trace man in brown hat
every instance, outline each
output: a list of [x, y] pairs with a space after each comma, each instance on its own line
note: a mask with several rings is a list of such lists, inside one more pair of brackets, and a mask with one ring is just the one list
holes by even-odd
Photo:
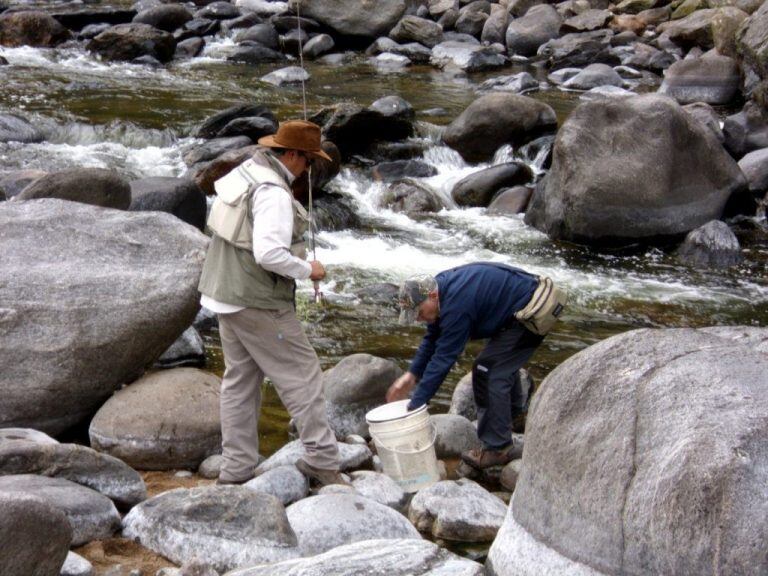
[[324, 266], [318, 261], [307, 262], [303, 236], [309, 225], [306, 211], [292, 195], [290, 184], [308, 170], [312, 158], [330, 159], [321, 148], [320, 127], [308, 121], [288, 121], [281, 124], [276, 134], [258, 140], [264, 148], [214, 184], [217, 194], [208, 221], [213, 236], [206, 257], [199, 285], [202, 305], [217, 313], [225, 364], [220, 400], [223, 455], [224, 459], [218, 480], [219, 484], [240, 484], [252, 479], [258, 460], [258, 417], [261, 401], [261, 385], [265, 376], [271, 380], [288, 411], [295, 420], [306, 455], [295, 464], [304, 475], [322, 484], [345, 483], [339, 472], [339, 458], [336, 438], [327, 421], [320, 365], [295, 313], [295, 279], [322, 280], [325, 276]]

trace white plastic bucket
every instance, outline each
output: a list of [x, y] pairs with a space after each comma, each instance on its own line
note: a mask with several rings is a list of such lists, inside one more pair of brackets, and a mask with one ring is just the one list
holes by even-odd
[[407, 408], [409, 400], [402, 400], [377, 407], [366, 414], [366, 420], [385, 473], [392, 478], [405, 492], [415, 492], [440, 480], [434, 446], [436, 431], [425, 406], [409, 412]]

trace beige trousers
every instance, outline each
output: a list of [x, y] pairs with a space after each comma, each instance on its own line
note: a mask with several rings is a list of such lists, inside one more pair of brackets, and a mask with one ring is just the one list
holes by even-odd
[[252, 476], [258, 457], [258, 420], [261, 404], [261, 385], [265, 375], [271, 380], [282, 402], [295, 421], [306, 452], [305, 460], [314, 467], [335, 470], [339, 468], [338, 448], [335, 436], [327, 421], [321, 370], [317, 356], [309, 342], [293, 309], [276, 311], [248, 308], [232, 314], [219, 314], [219, 327], [225, 362], [220, 401], [223, 455], [220, 479], [238, 481]]

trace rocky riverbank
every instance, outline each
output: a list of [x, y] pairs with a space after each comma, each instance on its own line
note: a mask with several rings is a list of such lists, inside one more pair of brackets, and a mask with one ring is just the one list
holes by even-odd
[[[363, 418], [403, 369], [389, 341], [356, 348], [351, 355], [308, 326], [314, 344], [333, 350], [324, 375], [328, 412], [352, 488], [326, 488], [315, 494], [293, 464], [302, 452], [295, 440], [272, 446], [253, 480], [243, 487], [215, 486], [220, 448], [217, 377], [208, 365], [216, 318], [198, 309], [197, 279], [208, 238], [202, 231], [214, 181], [252, 154], [257, 138], [274, 132], [280, 119], [273, 102], [246, 100], [157, 135], [154, 142], [186, 138], [175, 174], [139, 177], [110, 165], [24, 166], [0, 169], [0, 574], [145, 576], [343, 574], [736, 574], [765, 571], [768, 406], [764, 383], [768, 359], [765, 208], [768, 189], [768, 2], [629, 0], [504, 1], [394, 0], [371, 2], [329, 0], [166, 3], [143, 0], [133, 6], [4, 6], [0, 15], [0, 45], [10, 49], [0, 68], [18, 75], [17, 50], [29, 47], [97, 64], [116, 63], [155, 77], [209, 58], [262, 71], [259, 83], [290, 92], [306, 72], [296, 68], [299, 54], [314, 66], [339, 68], [363, 59], [385, 78], [425, 69], [471, 88], [472, 99], [455, 113], [413, 105], [394, 89], [363, 102], [333, 95], [331, 105], [310, 105], [310, 117], [322, 127], [331, 161], [314, 170], [315, 212], [320, 231], [342, 235], [373, 229], [384, 244], [414, 231], [434, 236], [436, 219], [459, 213], [434, 258], [447, 266], [443, 250], [464, 251], [466, 213], [489, 224], [504, 218], [500, 237], [526, 230], [554, 247], [553, 277], [582, 251], [611, 270], [574, 294], [568, 315], [546, 344], [560, 351], [560, 361], [543, 371], [526, 421], [524, 458], [482, 475], [456, 467], [456, 456], [477, 443], [474, 402], [468, 377], [456, 384], [448, 413], [434, 416], [444, 480], [411, 496], [382, 473]], [[744, 310], [739, 323], [722, 314], [710, 318], [688, 303], [670, 328], [663, 313], [628, 312], [644, 330], [594, 330], [588, 292], [618, 291], [613, 275], [630, 261], [635, 268], [680, 266], [700, 278], [725, 278], [712, 289]], [[350, 282], [340, 266], [328, 308], [312, 314], [337, 318], [336, 305], [359, 324], [394, 315], [395, 285], [375, 277]], [[50, 145], [62, 128], [20, 106], [0, 111], [0, 143], [9, 154]], [[413, 224], [407, 232], [375, 222], [354, 200], [357, 187], [377, 189], [371, 208]], [[438, 145], [462, 172], [445, 186], [436, 185]], [[579, 104], [565, 115], [542, 97], [554, 93], [577, 94]], [[491, 552], [462, 557], [450, 551], [471, 543]], [[77, 426], [89, 427], [78, 443], [56, 441]], [[677, 276], [662, 275], [652, 282], [690, 288]], [[404, 342], [413, 335], [384, 325], [390, 339]], [[337, 341], [355, 340], [347, 323], [333, 335]], [[479, 253], [499, 248], [504, 238], [490, 238]]]

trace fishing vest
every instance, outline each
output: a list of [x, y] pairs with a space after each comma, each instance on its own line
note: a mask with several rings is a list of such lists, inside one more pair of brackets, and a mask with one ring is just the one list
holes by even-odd
[[214, 187], [217, 193], [207, 223], [213, 235], [206, 256], [198, 288], [200, 292], [220, 302], [251, 308], [279, 310], [294, 307], [295, 280], [266, 270], [256, 263], [253, 253], [253, 198], [265, 183], [282, 188], [292, 199], [293, 213], [291, 253], [299, 258], [306, 259], [306, 245], [304, 239], [309, 224], [307, 212], [294, 198], [287, 182], [280, 175], [281, 169], [277, 160], [263, 152], [257, 152], [254, 156], [215, 182]]

